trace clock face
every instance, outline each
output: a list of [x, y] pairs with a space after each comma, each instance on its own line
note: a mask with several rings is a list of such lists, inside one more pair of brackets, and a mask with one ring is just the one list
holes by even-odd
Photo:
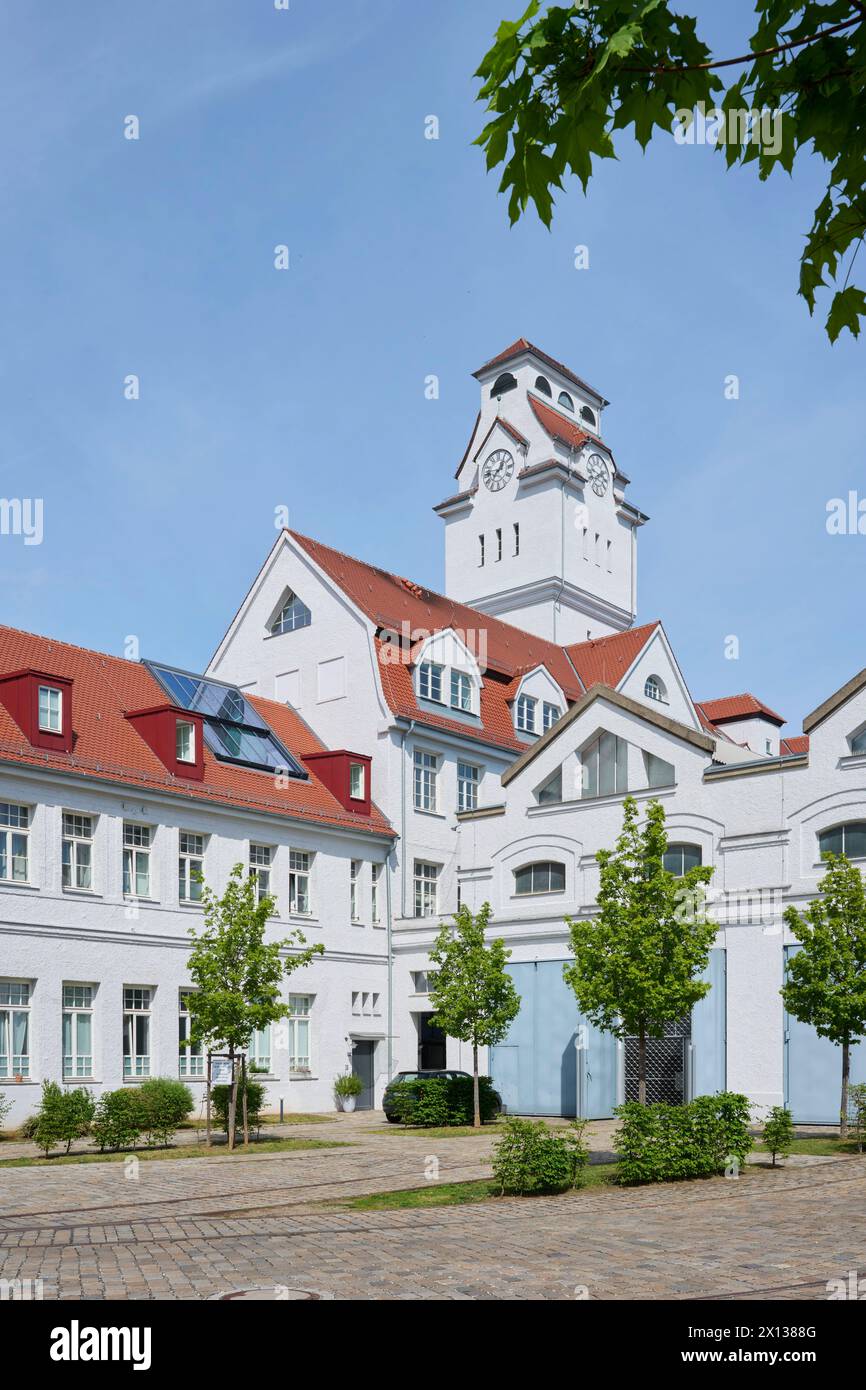
[[609, 481], [609, 474], [608, 467], [603, 458], [598, 454], [593, 454], [590, 458], [587, 465], [587, 472], [593, 490], [597, 496], [601, 497], [605, 495]]
[[490, 454], [484, 464], [482, 474], [483, 481], [488, 489], [495, 492], [502, 489], [507, 483], [513, 474], [514, 462], [512, 455], [505, 449], [499, 449]]

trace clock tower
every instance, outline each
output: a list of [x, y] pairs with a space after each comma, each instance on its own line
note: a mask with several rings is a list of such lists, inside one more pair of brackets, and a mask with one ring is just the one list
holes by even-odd
[[620, 471], [602, 436], [602, 415], [609, 402], [568, 368], [522, 338], [474, 373], [481, 390], [480, 411], [465, 454], [456, 472], [457, 492], [434, 508], [446, 524], [446, 595], [565, 646], [624, 630], [632, 625], [636, 615], [637, 531], [648, 518], [624, 498], [629, 479]]

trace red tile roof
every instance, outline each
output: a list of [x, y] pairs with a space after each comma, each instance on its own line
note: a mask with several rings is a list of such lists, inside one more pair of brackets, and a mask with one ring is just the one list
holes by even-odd
[[775, 712], [751, 694], [747, 692], [742, 694], [706, 701], [699, 702], [698, 707], [712, 723], [719, 724], [727, 721], [755, 717], [762, 717], [781, 726], [786, 723], [785, 718]]
[[[35, 750], [4, 706], [0, 704], [0, 760], [103, 780], [172, 795], [340, 827], [392, 834], [387, 820], [376, 807], [369, 818], [347, 812], [309, 767], [309, 781], [289, 779], [286, 787], [276, 787], [273, 776], [219, 761], [205, 746], [203, 783], [175, 779], [125, 716], [128, 711], [167, 703], [167, 696], [144, 665], [0, 625], [0, 676], [22, 668], [35, 668], [73, 680], [74, 747], [71, 755]], [[301, 718], [287, 706], [253, 695], [252, 703], [289, 751], [302, 759], [305, 752], [321, 751], [323, 746]]]
[[550, 407], [544, 404], [531, 394], [528, 398], [533, 411], [539, 422], [548, 434], [573, 449], [579, 450], [594, 437], [580, 428], [573, 422], [567, 419]]
[[616, 688], [651, 636], [661, 625], [656, 621], [618, 634], [570, 646], [565, 649], [577, 670], [586, 689], [596, 684], [605, 684]]
[[606, 405], [610, 403], [600, 393], [579, 377], [569, 368], [535, 346], [522, 336], [502, 352], [487, 362], [473, 374], [477, 378], [493, 367], [503, 364], [525, 352], [530, 352], [579, 387], [588, 392]]
[[808, 753], [810, 744], [809, 736], [793, 736], [788, 738], [782, 738], [780, 741], [780, 755], [782, 756], [803, 754]]

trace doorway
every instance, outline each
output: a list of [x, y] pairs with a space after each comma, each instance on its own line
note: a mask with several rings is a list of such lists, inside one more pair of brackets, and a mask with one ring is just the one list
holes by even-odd
[[[663, 1038], [646, 1037], [646, 1098], [648, 1104], [663, 1103], [671, 1105], [680, 1105], [686, 1102], [686, 1076], [687, 1050], [691, 1035], [691, 1017], [665, 1024]], [[625, 1095], [627, 1101], [638, 1101], [639, 1039], [629, 1035], [625, 1041]]]
[[369, 1110], [374, 1108], [374, 1057], [376, 1044], [374, 1040], [357, 1039], [353, 1041], [352, 1062], [352, 1073], [359, 1077], [363, 1084], [363, 1089], [356, 1099], [356, 1109], [361, 1110]]
[[432, 1023], [433, 1014], [417, 1014], [416, 1019], [418, 1038], [418, 1070], [441, 1070], [446, 1068], [446, 1036], [442, 1029]]

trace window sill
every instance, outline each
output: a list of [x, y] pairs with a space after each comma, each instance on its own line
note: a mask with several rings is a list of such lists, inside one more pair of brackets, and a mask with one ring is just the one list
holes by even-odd
[[318, 1075], [308, 1072], [303, 1072], [291, 1071], [289, 1074], [289, 1081], [315, 1081], [319, 1080]]
[[152, 897], [138, 896], [131, 897], [123, 894], [123, 902], [125, 906], [133, 906], [137, 904], [152, 905], [159, 905], [160, 900]]
[[564, 896], [566, 892], [566, 888], [559, 890], [544, 890], [528, 893], [518, 894], [516, 893], [511, 895], [511, 900], [519, 902], [531, 898], [537, 898], [557, 896]]
[[62, 886], [61, 891], [63, 894], [71, 897], [81, 897], [91, 899], [102, 898], [104, 895], [92, 889], [75, 888], [67, 886]]
[[8, 1078], [0, 1077], [0, 1086], [7, 1088], [18, 1088], [28, 1086], [37, 1086], [42, 1084], [34, 1078], [25, 1078], [20, 1081], [16, 1081], [13, 1076]]
[[203, 911], [204, 907], [203, 903], [184, 899], [178, 899], [178, 907], [181, 909], [189, 909]]
[[63, 1077], [61, 1084], [76, 1087], [86, 1087], [92, 1085], [101, 1085], [104, 1083], [98, 1078], [88, 1076], [86, 1077]]
[[23, 890], [36, 892], [39, 891], [40, 885], [33, 884], [28, 882], [0, 879], [0, 887], [10, 889]]
[[446, 814], [436, 811], [414, 806], [413, 808], [416, 814], [446, 821], [448, 818]]

